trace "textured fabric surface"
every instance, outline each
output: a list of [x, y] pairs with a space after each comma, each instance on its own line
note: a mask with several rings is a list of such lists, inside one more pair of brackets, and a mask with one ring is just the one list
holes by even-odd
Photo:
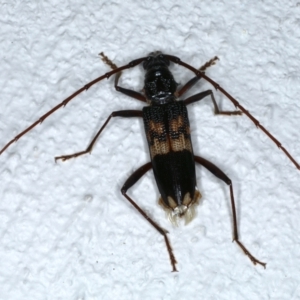
[[[173, 274], [163, 239], [121, 195], [120, 188], [131, 173], [149, 160], [142, 120], [117, 118], [111, 121], [90, 154], [65, 162], [55, 162], [53, 157], [83, 150], [112, 111], [123, 109], [142, 109], [143, 103], [115, 92], [112, 78], [103, 81], [80, 95], [10, 147], [0, 157], [0, 300], [41, 299], [126, 299], [290, 299], [300, 299], [300, 200], [300, 173], [274, 143], [245, 116], [230, 117], [214, 116], [212, 102], [208, 99], [189, 106], [190, 119], [194, 152], [218, 165], [233, 181], [241, 240], [256, 257], [267, 263], [266, 271], [260, 266], [254, 266], [232, 241], [232, 222], [228, 187], [204, 169], [196, 167], [198, 187], [203, 196], [195, 220], [186, 226], [172, 227], [157, 203], [159, 196], [151, 170], [128, 192], [157, 222], [167, 230], [178, 262], [178, 272]], [[221, 59], [206, 72], [247, 109], [300, 161], [299, 105], [300, 81], [299, 65], [300, 5], [295, 1], [230, 1], [80, 1], [1, 1], [0, 53], [1, 57], [0, 80], [0, 141], [2, 146], [77, 89], [109, 70], [97, 54], [103, 50], [118, 66], [157, 50], [179, 57], [197, 68], [216, 55]], [[143, 72], [141, 66], [123, 73], [122, 86], [140, 91], [143, 87]], [[171, 69], [178, 83], [183, 84], [192, 77], [191, 71], [173, 65]], [[216, 100], [223, 109], [230, 110], [233, 106], [225, 96], [215, 91]], [[213, 87], [202, 79], [185, 97]]]

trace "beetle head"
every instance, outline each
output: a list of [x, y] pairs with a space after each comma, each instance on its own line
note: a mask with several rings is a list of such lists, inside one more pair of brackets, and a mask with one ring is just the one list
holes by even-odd
[[144, 61], [143, 66], [146, 71], [144, 89], [147, 100], [152, 104], [164, 104], [175, 100], [175, 94], [178, 84], [176, 83], [174, 78], [168, 67], [170, 64], [170, 62], [160, 51], [150, 53], [146, 60]]
[[160, 67], [164, 66], [167, 67], [170, 65], [170, 61], [159, 51], [154, 51], [156, 52], [151, 52], [146, 59], [143, 64], [143, 68], [146, 70], [148, 70], [156, 66], [160, 66]]

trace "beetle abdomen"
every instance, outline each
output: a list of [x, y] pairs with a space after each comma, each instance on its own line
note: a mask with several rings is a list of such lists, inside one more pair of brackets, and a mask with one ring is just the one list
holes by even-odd
[[146, 107], [143, 109], [145, 129], [151, 157], [153, 170], [157, 185], [161, 195], [160, 204], [165, 208], [170, 210], [178, 216], [184, 216], [187, 210], [190, 206], [198, 201], [200, 194], [196, 189], [196, 182], [194, 156], [190, 136], [190, 129], [187, 111], [185, 104], [181, 101], [177, 101], [162, 105]]

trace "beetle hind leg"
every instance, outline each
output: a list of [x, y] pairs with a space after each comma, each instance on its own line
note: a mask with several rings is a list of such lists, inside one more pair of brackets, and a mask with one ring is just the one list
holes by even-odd
[[242, 243], [239, 239], [237, 221], [235, 205], [233, 190], [231, 179], [227, 177], [225, 173], [212, 163], [201, 157], [197, 156], [195, 156], [195, 161], [204, 167], [217, 177], [223, 181], [229, 186], [230, 192], [231, 204], [233, 220], [233, 241], [235, 241], [238, 245], [249, 258], [252, 262], [254, 265], [259, 264], [266, 268], [266, 263], [260, 261], [252, 255]]
[[169, 240], [167, 236], [168, 231], [164, 229], [145, 213], [143, 209], [139, 207], [139, 206], [132, 198], [127, 195], [127, 190], [131, 187], [148, 171], [152, 168], [152, 166], [151, 162], [149, 162], [138, 169], [127, 179], [122, 188], [121, 191], [123, 195], [140, 213], [164, 238], [169, 255], [172, 267], [172, 271], [177, 273], [176, 264], [177, 262], [173, 253], [173, 249], [172, 248]]

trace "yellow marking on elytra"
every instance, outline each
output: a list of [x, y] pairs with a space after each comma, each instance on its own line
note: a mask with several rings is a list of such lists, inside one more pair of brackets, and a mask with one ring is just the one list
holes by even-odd
[[190, 139], [185, 137], [184, 134], [185, 133], [180, 133], [178, 138], [171, 138], [170, 141], [171, 150], [175, 152], [184, 151], [182, 150], [187, 150], [191, 152], [192, 152], [192, 147]]
[[149, 121], [148, 125], [150, 130], [155, 132], [160, 135], [165, 134], [165, 128], [164, 124], [160, 123], [160, 122], [158, 123], [151, 120], [152, 121]]

